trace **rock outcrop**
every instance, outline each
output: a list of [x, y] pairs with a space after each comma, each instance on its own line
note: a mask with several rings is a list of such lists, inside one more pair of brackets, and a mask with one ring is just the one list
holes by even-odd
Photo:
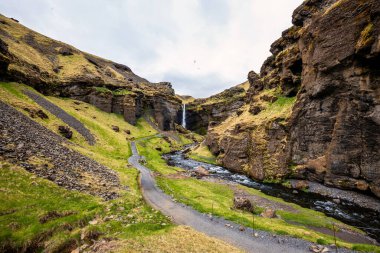
[[122, 114], [127, 122], [134, 124], [137, 118], [144, 114], [150, 113], [156, 120], [160, 128], [164, 130], [174, 129], [176, 123], [180, 122], [179, 112], [181, 108], [181, 100], [176, 97], [170, 83], [152, 83], [134, 74], [129, 67], [83, 52], [71, 46], [44, 36], [25, 27], [13, 20], [0, 15], [0, 80], [12, 81], [24, 83], [33, 87], [40, 92], [45, 94], [70, 97], [90, 103], [107, 112], [112, 112]]
[[[302, 81], [302, 87], [289, 122], [289, 149], [288, 157], [292, 164], [297, 165], [296, 174], [307, 178], [316, 177], [311, 174], [323, 174], [319, 178], [327, 185], [348, 189], [364, 191], [370, 190], [380, 197], [375, 188], [379, 186], [380, 180], [380, 43], [380, 3], [374, 0], [370, 1], [338, 1], [314, 17], [309, 22], [298, 43], [302, 57], [303, 66]], [[299, 15], [296, 11], [293, 19], [302, 20]], [[308, 22], [306, 17], [302, 23]], [[304, 5], [303, 10], [308, 6]]]
[[226, 90], [218, 94], [212, 96], [206, 99], [197, 99], [187, 104], [186, 111], [187, 129], [194, 131], [200, 134], [206, 134], [209, 126], [213, 126], [217, 125], [235, 113], [238, 113], [243, 105], [245, 104], [245, 99], [246, 91], [248, 87], [248, 82], [246, 82]]
[[380, 198], [380, 92], [380, 2], [373, 0], [362, 1], [334, 0], [306, 0], [293, 14], [293, 27], [283, 32], [282, 37], [271, 45], [271, 55], [264, 63], [259, 74], [252, 72], [248, 73], [249, 88], [246, 94], [245, 104], [241, 106], [239, 112], [232, 113], [217, 123], [209, 124], [206, 142], [221, 163], [229, 169], [247, 174], [258, 180], [280, 180], [286, 177], [312, 180], [332, 187], [373, 193]]

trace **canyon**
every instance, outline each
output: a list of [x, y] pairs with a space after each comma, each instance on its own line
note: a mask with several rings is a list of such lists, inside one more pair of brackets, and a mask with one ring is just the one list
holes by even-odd
[[[233, 171], [244, 173], [257, 180], [274, 182], [292, 178], [319, 182], [328, 186], [374, 194], [380, 198], [380, 151], [379, 56], [380, 49], [379, 32], [379, 4], [375, 1], [331, 1], [307, 0], [293, 12], [293, 27], [283, 32], [282, 37], [272, 44], [270, 50], [272, 55], [264, 62], [259, 75], [252, 71], [248, 73], [247, 81], [218, 94], [205, 99], [196, 99], [186, 105], [187, 128], [206, 136], [206, 144], [217, 157], [220, 164]], [[28, 29], [14, 20], [0, 16], [0, 53], [1, 79], [26, 83], [44, 94], [72, 98], [89, 103], [106, 112], [121, 114], [128, 123], [135, 124], [137, 119], [145, 115], [151, 116], [162, 130], [173, 130], [182, 123], [183, 113], [182, 101], [168, 82], [151, 83], [133, 73], [129, 67], [82, 52], [71, 46], [51, 39]]]
[[[174, 222], [203, 231], [219, 222], [220, 230], [237, 238], [233, 245], [242, 240], [250, 249], [252, 233], [255, 238], [254, 218], [267, 245], [277, 243], [290, 250], [301, 250], [314, 244], [339, 246], [343, 252], [366, 248], [377, 250], [378, 219], [373, 219], [371, 225], [365, 223], [379, 213], [380, 183], [380, 2], [376, 0], [305, 0], [292, 14], [293, 26], [283, 32], [281, 37], [270, 46], [270, 55], [263, 64], [259, 73], [249, 71], [243, 82], [207, 98], [194, 98], [176, 93], [169, 81], [153, 83], [137, 75], [127, 66], [82, 51], [70, 45], [47, 37], [24, 26], [17, 20], [0, 15], [0, 163], [3, 180], [0, 186], [0, 197], [14, 197], [6, 208], [0, 210], [0, 216], [11, 215], [18, 222], [0, 223], [4, 232], [0, 236], [0, 251], [32, 252], [47, 248], [52, 252], [71, 252], [85, 245], [87, 252], [94, 253], [101, 237], [106, 245], [117, 238], [134, 250], [133, 236], [177, 233], [170, 230]], [[207, 240], [207, 247], [199, 243], [196, 247], [201, 253], [220, 245], [220, 252], [237, 250], [224, 243], [224, 234], [217, 237], [223, 241], [213, 241], [205, 235], [193, 234], [198, 241]], [[176, 217], [182, 222], [174, 221], [165, 215], [165, 203], [176, 206], [180, 211], [197, 218], [188, 223], [185, 215]], [[31, 224], [40, 232], [23, 241], [14, 235]], [[235, 206], [235, 197], [252, 198], [252, 210], [239, 210]], [[335, 226], [351, 239], [335, 238]], [[195, 232], [188, 227], [180, 227], [183, 238]], [[18, 216], [32, 215], [31, 222], [23, 224]], [[68, 222], [56, 226], [52, 223], [61, 218]], [[267, 210], [273, 212], [272, 217], [262, 217]], [[162, 203], [154, 198], [155, 194], [166, 201]], [[268, 210], [265, 203], [279, 210]], [[155, 245], [162, 244], [159, 235]]]
[[207, 128], [206, 143], [222, 165], [236, 172], [244, 173], [257, 180], [280, 181], [287, 177], [318, 182], [333, 187], [373, 194], [380, 198], [379, 184], [380, 172], [379, 89], [380, 85], [379, 68], [380, 57], [379, 16], [380, 7], [377, 1], [345, 1], [306, 1], [293, 12], [293, 27], [283, 32], [282, 37], [273, 43], [270, 50], [272, 54], [264, 63], [259, 75], [252, 71], [248, 75], [249, 87], [246, 91], [240, 85], [207, 99], [198, 99], [188, 105], [189, 129], [204, 133]]

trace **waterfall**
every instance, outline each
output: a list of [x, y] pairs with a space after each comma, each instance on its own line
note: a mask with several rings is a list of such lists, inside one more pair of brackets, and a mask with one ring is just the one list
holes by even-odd
[[186, 127], [186, 104], [183, 104], [182, 109], [182, 125], [185, 129]]

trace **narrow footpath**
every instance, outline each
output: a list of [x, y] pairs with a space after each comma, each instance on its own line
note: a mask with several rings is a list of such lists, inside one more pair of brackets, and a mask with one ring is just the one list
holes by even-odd
[[[276, 252], [287, 253], [310, 252], [309, 248], [312, 244], [309, 242], [299, 239], [286, 236], [275, 235], [262, 231], [256, 231], [257, 237], [253, 235], [253, 230], [246, 227], [244, 231], [240, 231], [238, 224], [216, 217], [210, 218], [208, 215], [200, 213], [185, 205], [173, 201], [170, 197], [157, 187], [155, 180], [150, 170], [138, 162], [141, 157], [138, 153], [135, 142], [131, 142], [132, 155], [128, 160], [131, 165], [140, 171], [140, 186], [144, 197], [147, 203], [164, 214], [171, 217], [176, 224], [189, 226], [196, 230], [204, 233], [208, 235], [222, 240], [248, 252], [263, 253], [269, 253]], [[345, 249], [339, 249], [340, 253], [353, 251]]]

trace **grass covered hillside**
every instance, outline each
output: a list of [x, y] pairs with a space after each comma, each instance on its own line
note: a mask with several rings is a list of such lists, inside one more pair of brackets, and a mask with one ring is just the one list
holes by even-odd
[[[189, 228], [175, 226], [167, 217], [147, 206], [143, 199], [138, 186], [138, 171], [129, 166], [127, 160], [131, 153], [129, 142], [137, 139], [157, 136], [157, 131], [141, 118], [135, 126], [129, 124], [119, 115], [106, 113], [89, 104], [69, 99], [45, 97], [50, 101], [62, 108], [81, 122], [95, 137], [96, 141], [95, 145], [89, 145], [83, 137], [71, 127], [73, 134], [71, 139], [62, 144], [88, 157], [116, 172], [121, 186], [115, 199], [106, 201], [99, 197], [74, 190], [67, 190], [48, 180], [27, 171], [10, 157], [0, 155], [1, 172], [0, 187], [0, 215], [0, 252], [26, 251], [69, 252], [77, 247], [91, 251], [93, 247], [101, 247], [122, 252], [130, 252], [121, 249], [133, 249], [136, 253], [149, 249], [145, 241], [154, 241], [161, 244], [156, 252], [166, 252], [173, 247], [192, 249], [195, 252], [210, 252], [216, 247], [222, 252], [238, 252], [239, 251], [216, 239], [212, 239]], [[29, 87], [21, 84], [2, 82], [0, 86], [0, 100], [15, 108], [21, 113], [55, 133], [59, 135], [58, 126], [68, 126], [61, 120], [37, 104], [23, 93], [24, 89], [33, 90]], [[52, 164], [42, 156], [36, 153], [34, 158], [26, 161], [40, 169], [54, 169]], [[40, 110], [46, 114], [48, 118], [41, 118], [36, 114]], [[181, 144], [171, 140], [173, 147], [179, 147]], [[83, 174], [79, 177], [87, 177]]]
[[[147, 82], [146, 80], [134, 74], [129, 67], [106, 60], [101, 58], [81, 51], [71, 46], [59, 41], [54, 40], [31, 30], [12, 19], [0, 15], [0, 60], [3, 71], [13, 78], [28, 80], [28, 83], [36, 82], [45, 83], [52, 85], [60, 85], [71, 82], [84, 83], [84, 82], [91, 83], [105, 84], [115, 86], [124, 86], [128, 83], [139, 82]], [[5, 70], [6, 66], [9, 70]]]

